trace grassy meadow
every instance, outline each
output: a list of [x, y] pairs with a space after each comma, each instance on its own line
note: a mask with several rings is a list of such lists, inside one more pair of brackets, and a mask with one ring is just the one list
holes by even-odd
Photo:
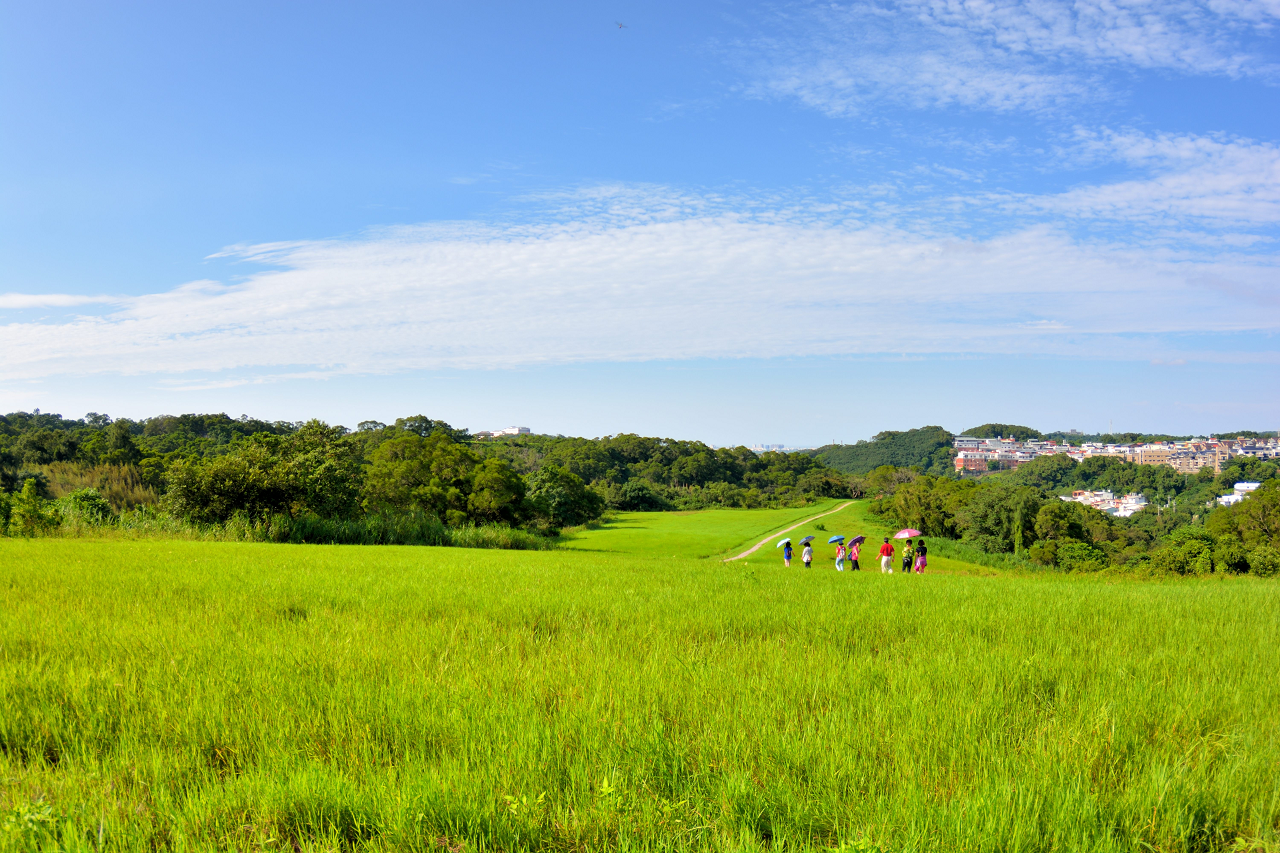
[[1004, 573], [939, 558], [924, 576], [880, 575], [869, 547], [861, 572], [834, 573], [824, 540], [833, 533], [880, 535], [861, 502], [787, 535], [823, 534], [815, 569], [785, 568], [771, 543], [744, 561], [721, 562], [772, 532], [841, 504], [802, 510], [625, 515], [550, 552], [176, 541], [0, 540], [0, 849], [110, 850], [754, 850], [1191, 851], [1280, 850], [1280, 584], [1244, 576], [1166, 581]]

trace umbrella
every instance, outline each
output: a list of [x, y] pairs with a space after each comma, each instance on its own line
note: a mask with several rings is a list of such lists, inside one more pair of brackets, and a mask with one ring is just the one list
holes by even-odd
[[779, 548], [790, 542], [790, 538], [784, 538], [778, 542], [775, 548]]
[[912, 528], [909, 528], [898, 531], [893, 538], [897, 539], [903, 539], [917, 537], [923, 535], [921, 531]]
[[846, 538], [842, 535], [835, 535], [828, 540], [828, 544], [839, 542], [841, 542]]
[[860, 545], [865, 541], [866, 537], [862, 535], [858, 535], [852, 539], [849, 543], [851, 545]]
[[814, 536], [810, 535], [803, 538], [800, 543], [801, 545], [805, 545], [814, 539]]

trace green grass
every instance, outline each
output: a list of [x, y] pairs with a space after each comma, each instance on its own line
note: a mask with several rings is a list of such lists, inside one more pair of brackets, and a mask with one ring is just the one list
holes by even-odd
[[[576, 531], [565, 535], [563, 547], [571, 550], [624, 553], [638, 555], [694, 558], [734, 556], [772, 533], [845, 504], [848, 500], [830, 500], [802, 508], [756, 510], [718, 509], [681, 512], [631, 512], [614, 514], [598, 528]], [[830, 521], [833, 516], [817, 520], [821, 523]], [[787, 535], [798, 539], [799, 530]]]
[[[1019, 851], [1276, 850], [1280, 833], [1280, 584], [1247, 577], [1148, 582], [1070, 576], [995, 574], [959, 562], [920, 577], [783, 568], [776, 552], [733, 563], [666, 554], [670, 540], [649, 544], [625, 521], [575, 540], [601, 550], [524, 552], [417, 547], [309, 546], [180, 541], [0, 540], [0, 849], [383, 849], [387, 850], [832, 849]], [[751, 519], [712, 523], [718, 543], [754, 541]], [[823, 520], [829, 532], [870, 522], [859, 505]], [[634, 551], [611, 550], [627, 536]]]

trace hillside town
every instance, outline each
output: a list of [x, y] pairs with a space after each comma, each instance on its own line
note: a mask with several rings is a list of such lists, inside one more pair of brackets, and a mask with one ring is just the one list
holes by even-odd
[[1147, 506], [1148, 502], [1144, 495], [1136, 493], [1126, 494], [1118, 498], [1109, 490], [1088, 491], [1084, 490], [1075, 490], [1071, 496], [1061, 496], [1061, 500], [1071, 502], [1077, 502], [1100, 510], [1110, 515], [1126, 518], [1143, 509]]
[[1168, 465], [1180, 473], [1194, 474], [1207, 467], [1219, 474], [1231, 457], [1246, 456], [1264, 460], [1280, 459], [1280, 438], [1197, 438], [1185, 441], [1156, 442], [1140, 444], [1114, 444], [1084, 443], [1080, 445], [1060, 444], [1053, 440], [1019, 440], [998, 437], [984, 438], [956, 436], [953, 443], [957, 453], [954, 465], [958, 473], [1014, 468], [1045, 455], [1064, 454], [1079, 462], [1091, 457], [1115, 457], [1138, 464]]

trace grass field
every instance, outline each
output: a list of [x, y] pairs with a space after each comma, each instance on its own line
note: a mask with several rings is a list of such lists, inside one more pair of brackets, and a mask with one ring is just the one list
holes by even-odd
[[[725, 564], [713, 557], [817, 512], [787, 517], [753, 513], [624, 517], [551, 553], [395, 547], [265, 545], [176, 541], [0, 540], [0, 849], [320, 849], [513, 850], [878, 848], [885, 851], [1280, 850], [1280, 584], [1244, 577], [1158, 582], [994, 573], [955, 562], [923, 577], [879, 574], [784, 567], [770, 544], [747, 560]], [[830, 534], [855, 525], [872, 526], [860, 504], [822, 521]]]
[[[740, 553], [770, 534], [787, 528], [806, 519], [822, 515], [818, 522], [827, 525], [852, 524], [854, 517], [851, 511], [828, 515], [831, 510], [851, 502], [844, 500], [830, 500], [811, 506], [797, 509], [753, 510], [716, 509], [700, 511], [655, 513], [636, 512], [616, 514], [597, 529], [579, 531], [567, 536], [566, 548], [575, 550], [675, 557], [727, 557]], [[819, 535], [811, 524], [786, 534], [797, 542], [806, 534]], [[824, 546], [831, 534], [820, 535]]]

